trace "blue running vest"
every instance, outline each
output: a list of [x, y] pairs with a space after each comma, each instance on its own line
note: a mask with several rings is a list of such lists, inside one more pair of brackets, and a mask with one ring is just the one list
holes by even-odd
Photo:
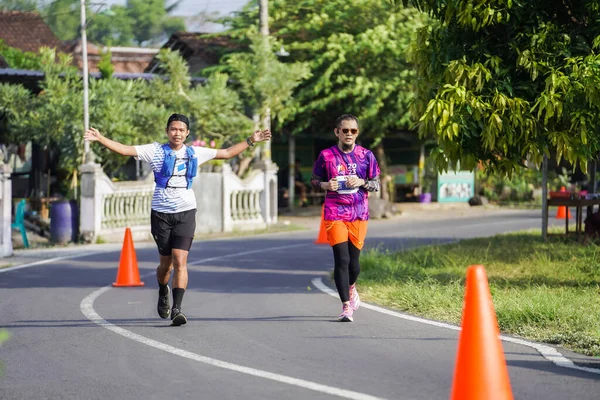
[[[156, 186], [165, 189], [169, 180], [175, 173], [176, 156], [168, 143], [161, 146], [164, 151], [165, 155], [162, 167], [160, 172], [154, 172]], [[193, 179], [197, 174], [198, 164], [198, 160], [194, 151], [193, 148], [188, 146], [186, 150], [187, 155], [186, 170], [187, 189], [191, 188]]]

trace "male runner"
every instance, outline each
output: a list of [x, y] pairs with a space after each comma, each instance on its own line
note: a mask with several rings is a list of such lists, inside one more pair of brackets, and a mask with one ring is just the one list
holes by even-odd
[[333, 249], [334, 261], [334, 279], [342, 304], [342, 312], [338, 320], [344, 322], [353, 322], [353, 312], [360, 306], [360, 299], [355, 285], [360, 271], [359, 256], [364, 244], [369, 216], [368, 199], [368, 192], [378, 191], [380, 186], [379, 178], [380, 170], [375, 157], [371, 151], [356, 144], [356, 139], [359, 133], [358, 119], [350, 114], [344, 114], [336, 120], [334, 132], [339, 141], [336, 145], [322, 151], [314, 165], [311, 183], [314, 187], [327, 191], [324, 204], [324, 221], [328, 242]]
[[[125, 156], [133, 156], [150, 164], [154, 172], [156, 185], [151, 204], [151, 232], [158, 248], [160, 259], [156, 272], [159, 288], [159, 294], [157, 310], [160, 317], [165, 319], [171, 317], [172, 325], [178, 326], [187, 323], [187, 318], [181, 311], [182, 300], [188, 283], [187, 260], [195, 232], [196, 224], [195, 216], [197, 207], [194, 192], [191, 188], [191, 183], [196, 174], [199, 165], [212, 159], [230, 159], [258, 142], [271, 139], [270, 130], [256, 131], [244, 141], [225, 149], [219, 149], [200, 147], [188, 147], [184, 143], [190, 133], [188, 117], [181, 114], [172, 114], [168, 120], [166, 128], [168, 143], [162, 144], [155, 142], [151, 144], [136, 146], [128, 146], [107, 138], [96, 129], [91, 128], [85, 132], [84, 140], [97, 141], [112, 151]], [[169, 288], [168, 283], [173, 269], [172, 289], [173, 307], [169, 306]]]

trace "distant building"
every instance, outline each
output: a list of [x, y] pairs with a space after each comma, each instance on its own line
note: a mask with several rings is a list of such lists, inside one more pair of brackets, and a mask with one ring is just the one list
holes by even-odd
[[[30, 52], [37, 53], [41, 47], [47, 47], [51, 48], [62, 49], [62, 44], [43, 20], [39, 14], [31, 12], [9, 11], [0, 11], [0, 39], [7, 45], [25, 52]], [[0, 55], [0, 68], [4, 68], [8, 67], [6, 62]]]
[[[60, 52], [73, 55], [73, 64], [81, 70], [83, 66], [81, 40], [62, 42], [57, 38], [39, 14], [34, 12], [6, 11], [0, 11], [0, 39], [7, 45], [22, 51], [36, 53], [43, 47], [53, 48]], [[98, 64], [104, 50], [110, 50], [111, 58], [115, 73], [131, 73], [135, 74], [144, 72], [159, 50], [154, 48], [116, 47], [100, 47], [88, 41], [88, 66], [91, 73], [98, 72]], [[0, 68], [8, 68], [6, 61], [0, 55]]]
[[[197, 32], [175, 32], [161, 48], [168, 49], [179, 52], [189, 65], [190, 75], [194, 76], [203, 69], [207, 67], [217, 65], [221, 56], [226, 52], [237, 47], [235, 43], [225, 36], [213, 37], [201, 37], [207, 33]], [[148, 67], [145, 72], [154, 73], [160, 73], [158, 60], [155, 59]]]
[[[100, 62], [102, 55], [105, 51], [110, 51], [111, 55], [111, 60], [115, 73], [143, 73], [147, 68], [159, 51], [159, 49], [153, 48], [121, 47], [100, 47], [92, 43], [88, 42], [87, 50], [88, 54], [88, 66], [90, 73], [99, 72], [98, 63]], [[83, 66], [82, 47], [81, 40], [76, 40], [65, 42], [63, 46], [65, 52], [73, 54], [73, 64], [81, 70]]]

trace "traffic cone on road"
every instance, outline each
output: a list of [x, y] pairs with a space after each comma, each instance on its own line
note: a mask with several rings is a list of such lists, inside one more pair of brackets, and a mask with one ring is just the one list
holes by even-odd
[[126, 228], [125, 235], [120, 258], [120, 262], [116, 280], [112, 285], [116, 287], [133, 286], [142, 286], [145, 284], [140, 281], [137, 259], [130, 228]]
[[321, 214], [321, 220], [320, 227], [317, 239], [313, 242], [316, 244], [328, 244], [326, 231], [324, 217], [324, 206], [323, 206]]
[[[567, 206], [559, 206], [557, 210], [556, 219], [563, 219], [567, 218], [572, 219], [572, 216]], [[566, 192], [566, 189], [563, 185], [560, 190], [560, 192]]]
[[457, 357], [451, 394], [451, 400], [512, 400], [513, 398], [510, 382], [502, 345], [499, 336], [499, 330], [485, 271], [483, 265], [472, 265], [467, 272], [467, 279], [462, 321], [462, 328], [459, 338]]

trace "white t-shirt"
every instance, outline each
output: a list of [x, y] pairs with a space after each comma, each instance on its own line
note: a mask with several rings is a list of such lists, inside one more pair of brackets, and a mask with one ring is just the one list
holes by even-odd
[[[165, 188], [156, 187], [152, 199], [151, 208], [156, 211], [164, 213], [176, 213], [191, 210], [197, 208], [195, 196], [192, 189], [187, 189], [186, 169], [187, 157], [186, 147], [184, 144], [180, 150], [173, 152], [176, 158], [175, 169], [175, 174], [169, 179], [167, 183], [169, 187]], [[162, 169], [165, 154], [161, 144], [155, 142], [147, 145], [134, 146], [137, 152], [136, 160], [141, 160], [149, 163], [153, 171], [160, 173]], [[194, 146], [193, 148], [198, 159], [198, 166], [216, 157], [217, 150], [215, 149]]]

